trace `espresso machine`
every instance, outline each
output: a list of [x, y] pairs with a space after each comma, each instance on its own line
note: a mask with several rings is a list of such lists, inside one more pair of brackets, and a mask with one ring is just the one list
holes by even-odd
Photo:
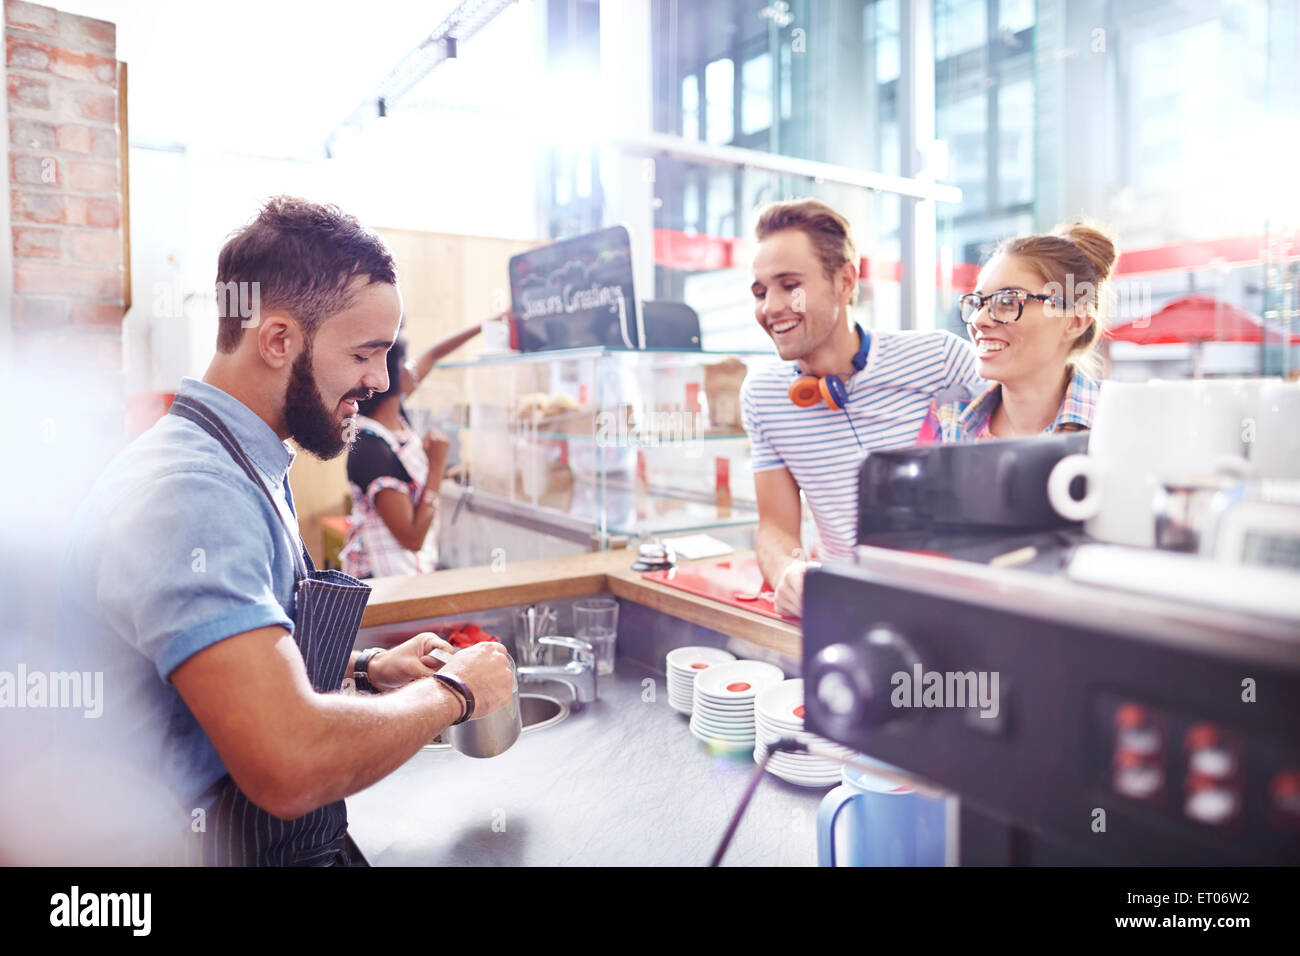
[[[958, 807], [948, 833], [959, 865], [1293, 865], [1300, 862], [1300, 577], [1284, 569], [1197, 563], [1195, 557], [1141, 549], [1112, 549], [1089, 539], [1082, 525], [1059, 518], [1043, 490], [1058, 460], [1087, 448], [1087, 434], [873, 452], [861, 467], [857, 557], [809, 571], [804, 586], [803, 665], [807, 729], [909, 774], [919, 785], [954, 795]], [[975, 687], [996, 689], [996, 701], [972, 701]]]

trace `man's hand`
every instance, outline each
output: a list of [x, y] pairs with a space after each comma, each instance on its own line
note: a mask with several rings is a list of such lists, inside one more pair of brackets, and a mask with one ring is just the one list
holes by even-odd
[[802, 617], [803, 588], [805, 572], [808, 568], [820, 566], [818, 562], [812, 562], [796, 560], [790, 563], [780, 577], [775, 589], [774, 606], [778, 613], [793, 617]]
[[503, 645], [494, 641], [484, 641], [459, 651], [441, 668], [442, 672], [460, 678], [469, 688], [476, 700], [472, 716], [476, 718], [489, 714], [506, 704], [513, 696], [515, 685], [515, 677], [510, 665], [510, 659]]
[[432, 632], [422, 632], [395, 647], [373, 657], [368, 670], [369, 681], [380, 691], [393, 690], [414, 680], [430, 676], [443, 665], [435, 658], [427, 658], [432, 650], [439, 648], [454, 652], [453, 646]]

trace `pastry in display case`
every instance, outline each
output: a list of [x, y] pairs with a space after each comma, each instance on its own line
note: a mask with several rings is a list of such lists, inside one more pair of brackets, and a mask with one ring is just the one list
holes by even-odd
[[677, 533], [738, 531], [738, 543], [746, 544], [757, 524], [747, 437], [740, 422], [739, 391], [751, 362], [771, 360], [769, 353], [707, 352], [696, 349], [621, 350], [593, 347], [487, 356], [474, 361], [442, 364], [437, 369], [459, 370], [466, 385], [466, 422], [458, 427], [462, 469], [459, 486], [444, 489], [444, 496], [463, 498], [454, 508], [490, 515], [495, 520], [599, 549], [633, 538], [650, 540]]

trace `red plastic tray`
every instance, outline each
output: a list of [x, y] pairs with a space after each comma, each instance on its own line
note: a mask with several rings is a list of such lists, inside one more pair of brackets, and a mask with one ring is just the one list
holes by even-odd
[[[728, 560], [706, 565], [698, 565], [642, 573], [643, 578], [661, 583], [738, 608], [796, 624], [800, 620], [777, 613], [772, 600], [774, 594], [765, 584], [762, 573], [755, 558], [734, 561]], [[756, 600], [745, 600], [737, 595], [753, 594], [763, 592]]]

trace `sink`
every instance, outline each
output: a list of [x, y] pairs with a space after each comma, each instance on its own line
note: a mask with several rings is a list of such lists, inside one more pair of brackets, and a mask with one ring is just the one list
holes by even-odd
[[545, 694], [520, 694], [520, 709], [523, 732], [535, 731], [554, 725], [569, 715], [569, 706], [556, 699]]
[[[521, 693], [519, 699], [520, 713], [522, 725], [522, 734], [529, 734], [557, 724], [566, 718], [570, 712], [569, 706], [555, 697], [539, 693]], [[452, 749], [450, 744], [444, 743], [440, 734], [422, 748], [426, 751], [444, 751]]]

